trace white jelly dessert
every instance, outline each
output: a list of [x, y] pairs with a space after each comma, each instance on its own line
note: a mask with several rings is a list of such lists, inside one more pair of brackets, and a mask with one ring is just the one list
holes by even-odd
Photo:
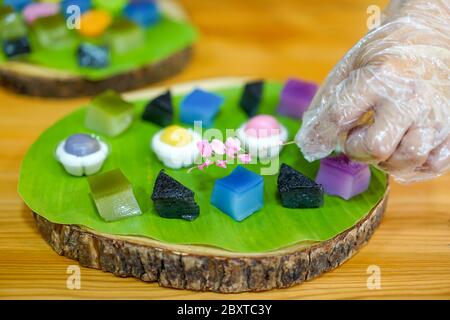
[[64, 167], [69, 174], [76, 176], [91, 175], [97, 173], [101, 168], [108, 155], [109, 147], [97, 137], [86, 134], [81, 133], [72, 135], [58, 145], [56, 152], [56, 158]]

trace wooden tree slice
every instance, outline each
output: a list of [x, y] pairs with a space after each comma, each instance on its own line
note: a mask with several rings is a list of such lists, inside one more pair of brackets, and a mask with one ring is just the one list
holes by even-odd
[[109, 272], [121, 277], [134, 277], [147, 282], [157, 282], [162, 286], [174, 288], [227, 293], [250, 291], [260, 291], [288, 287], [314, 278], [339, 266], [356, 253], [370, 238], [381, 220], [386, 207], [389, 191], [388, 187], [382, 200], [360, 221], [353, 227], [327, 241], [316, 243], [302, 243], [283, 249], [266, 253], [249, 254], [235, 253], [215, 248], [195, 245], [173, 245], [145, 238], [119, 236], [104, 234], [75, 225], [64, 225], [52, 223], [36, 214], [34, 216], [39, 231], [43, 237], [58, 254], [79, 261], [80, 265]]
[[[90, 80], [61, 70], [57, 70], [44, 67], [23, 62], [11, 61], [0, 64], [0, 85], [18, 93], [33, 96], [64, 98], [95, 95], [107, 89], [112, 89], [121, 92], [127, 91], [160, 81], [175, 75], [181, 71], [187, 64], [190, 60], [192, 55], [192, 47], [190, 46], [166, 58], [151, 64], [101, 80]], [[186, 20], [187, 17], [182, 8], [175, 0], [165, 0], [159, 2], [163, 11], [174, 19], [182, 20]]]
[[21, 94], [35, 96], [61, 98], [95, 95], [107, 89], [111, 89], [122, 92], [138, 88], [164, 79], [173, 76], [181, 71], [187, 64], [191, 57], [192, 48], [189, 47], [159, 62], [142, 67], [142, 68], [119, 74], [105, 79], [96, 81], [78, 77], [61, 74], [49, 69], [23, 64], [25, 63], [9, 62], [6, 66], [0, 65], [0, 85]]
[[[82, 266], [99, 269], [123, 277], [134, 277], [146, 282], [157, 282], [162, 286], [174, 288], [228, 293], [250, 291], [258, 291], [289, 287], [314, 278], [337, 267], [351, 257], [368, 241], [379, 224], [385, 210], [389, 192], [387, 185], [383, 198], [368, 212], [366, 216], [352, 227], [331, 239], [323, 242], [304, 242], [282, 249], [265, 253], [236, 253], [209, 246], [171, 244], [143, 237], [121, 236], [101, 233], [78, 225], [68, 225], [52, 223], [34, 212], [34, 217], [39, 231], [52, 248], [59, 254], [78, 261]], [[251, 79], [236, 77], [201, 80], [177, 85], [170, 88], [174, 95], [186, 93], [198, 86], [208, 90], [232, 86], [241, 85]], [[124, 98], [131, 101], [150, 99], [164, 92], [168, 88], [152, 88], [125, 94]]]

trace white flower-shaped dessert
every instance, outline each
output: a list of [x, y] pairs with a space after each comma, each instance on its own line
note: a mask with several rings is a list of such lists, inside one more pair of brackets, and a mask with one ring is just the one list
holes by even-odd
[[91, 175], [97, 173], [101, 168], [109, 152], [108, 145], [92, 135], [84, 134], [74, 134], [59, 144], [56, 151], [56, 158], [64, 167], [69, 174], [76, 176]]
[[259, 159], [270, 159], [278, 156], [282, 148], [282, 144], [285, 143], [288, 137], [288, 130], [276, 120], [273, 116], [267, 115], [257, 115], [241, 126], [237, 131], [237, 137], [242, 143], [244, 147], [253, 157], [257, 157]]
[[191, 130], [186, 129], [177, 125], [172, 125], [163, 129], [153, 136], [151, 143], [151, 147], [157, 156], [159, 160], [163, 162], [165, 166], [174, 169], [179, 169], [183, 167], [187, 167], [193, 165], [195, 161], [200, 155], [197, 144], [201, 139], [199, 134]]

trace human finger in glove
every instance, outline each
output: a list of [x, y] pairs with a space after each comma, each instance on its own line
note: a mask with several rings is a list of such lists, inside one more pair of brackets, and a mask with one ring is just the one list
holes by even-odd
[[315, 97], [308, 111], [304, 114], [302, 127], [296, 137], [296, 141], [306, 158], [310, 161], [325, 157], [336, 149], [340, 149], [353, 159], [373, 164], [388, 172], [401, 182], [410, 182], [432, 178], [442, 174], [450, 169], [450, 0], [398, 0], [392, 4], [382, 25], [369, 33], [353, 47], [331, 73]]

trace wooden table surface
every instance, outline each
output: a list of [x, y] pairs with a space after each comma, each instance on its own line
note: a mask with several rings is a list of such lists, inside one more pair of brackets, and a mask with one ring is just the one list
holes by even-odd
[[[406, 186], [394, 184], [385, 218], [368, 245], [349, 261], [337, 269], [313, 281], [287, 289], [266, 292], [226, 295], [185, 291], [161, 288], [156, 284], [143, 283], [134, 279], [123, 279], [97, 270], [81, 268], [81, 290], [66, 289], [67, 267], [76, 263], [53, 252], [37, 233], [29, 210], [16, 193], [20, 162], [27, 149], [43, 130], [55, 121], [88, 100], [82, 99], [63, 101], [21, 97], [2, 90], [0, 95], [0, 298], [47, 298], [64, 299], [68, 298], [207, 299], [261, 299], [336, 298], [450, 298], [450, 175], [429, 182]], [[320, 82], [339, 59], [366, 31], [366, 8], [372, 4], [385, 5], [387, 1], [375, 0], [271, 0], [183, 0], [184, 4], [201, 33], [192, 64], [180, 75], [168, 81], [164, 85], [194, 79], [233, 75], [248, 75], [283, 80], [291, 75]], [[381, 290], [369, 290], [366, 283], [368, 266], [379, 266], [381, 273]]]

